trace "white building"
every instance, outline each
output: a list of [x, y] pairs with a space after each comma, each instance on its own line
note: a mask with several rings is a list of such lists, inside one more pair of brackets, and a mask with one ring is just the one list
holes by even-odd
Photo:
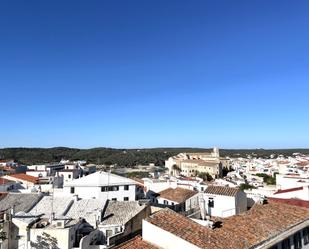
[[290, 174], [277, 174], [276, 177], [276, 181], [277, 189], [281, 189], [282, 190], [287, 189], [304, 186], [308, 186], [309, 184], [309, 177], [308, 175]]
[[291, 199], [297, 199], [302, 200], [309, 201], [309, 185], [307, 186], [305, 186], [293, 188], [289, 189], [279, 190], [274, 193], [272, 197], [274, 198]]
[[223, 217], [227, 217], [245, 212], [247, 209], [247, 198], [245, 193], [237, 188], [224, 187], [218, 186], [208, 186], [203, 195], [200, 202], [202, 217], [206, 215], [212, 216]]
[[128, 178], [123, 177], [106, 172], [100, 171], [72, 181], [64, 183], [64, 192], [68, 194], [77, 195], [81, 198], [94, 198], [101, 199], [106, 201], [107, 199], [111, 200], [122, 201], [133, 201], [136, 199], [137, 187], [138, 183]]
[[165, 162], [165, 167], [167, 168], [170, 175], [176, 175], [180, 174], [189, 177], [194, 176], [200, 172], [204, 173], [208, 173], [214, 178], [219, 178], [222, 174], [222, 163], [220, 162], [219, 149], [214, 147], [213, 152], [205, 153], [181, 153], [176, 156], [168, 158]]
[[64, 169], [59, 171], [59, 176], [62, 177], [63, 177], [63, 182], [73, 181], [71, 180], [76, 179], [80, 176], [80, 170], [75, 168], [73, 169]]

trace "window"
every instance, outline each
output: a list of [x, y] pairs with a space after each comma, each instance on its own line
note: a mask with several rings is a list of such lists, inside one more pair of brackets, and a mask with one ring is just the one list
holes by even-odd
[[208, 207], [209, 207], [213, 208], [214, 206], [214, 202], [213, 198], [209, 198], [208, 203]]
[[112, 198], [112, 201], [117, 201], [117, 198]]
[[128, 201], [129, 199], [129, 197], [124, 197], [124, 201]]
[[124, 190], [129, 190], [129, 185], [124, 185]]
[[295, 233], [293, 237], [294, 249], [301, 249], [302, 247], [301, 233], [300, 232], [296, 232], [298, 233]]
[[70, 193], [73, 194], [75, 193], [75, 188], [73, 187], [70, 188]]
[[111, 189], [111, 191], [118, 191], [119, 190], [119, 186], [112, 186]]
[[173, 201], [171, 204], [173, 207], [175, 205]]
[[102, 186], [101, 188], [101, 192], [114, 191], [118, 191], [119, 190], [119, 186]]
[[309, 227], [306, 227], [303, 231], [304, 245], [305, 245], [309, 244]]
[[106, 230], [106, 236], [107, 238], [113, 235], [113, 231], [111, 230]]
[[289, 238], [284, 240], [283, 239], [282, 245], [282, 249], [291, 249], [290, 239]]
[[163, 203], [166, 205], [168, 205], [168, 201], [166, 200], [165, 199]]
[[70, 173], [68, 176], [69, 180], [71, 177]]

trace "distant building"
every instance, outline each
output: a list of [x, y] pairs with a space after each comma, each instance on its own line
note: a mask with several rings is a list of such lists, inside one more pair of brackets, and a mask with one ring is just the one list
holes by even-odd
[[19, 188], [22, 188], [27, 189], [32, 188], [39, 184], [39, 179], [40, 178], [36, 177], [22, 173], [18, 173], [20, 174], [14, 174], [3, 176], [3, 178], [13, 181], [17, 182], [19, 185], [18, 189]]
[[169, 175], [176, 175], [180, 174], [188, 177], [195, 176], [199, 173], [206, 173], [210, 174], [214, 178], [218, 178], [222, 176], [222, 163], [220, 162], [219, 149], [214, 147], [213, 152], [207, 153], [181, 153], [176, 156], [168, 158], [165, 162], [165, 167], [168, 168]]

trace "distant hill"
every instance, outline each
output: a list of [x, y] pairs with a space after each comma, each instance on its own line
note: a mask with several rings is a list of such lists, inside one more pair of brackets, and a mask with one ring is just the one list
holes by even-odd
[[[124, 149], [102, 148], [82, 149], [62, 147], [55, 147], [53, 148], [8, 148], [0, 149], [0, 159], [12, 159], [23, 164], [34, 164], [52, 162], [57, 162], [62, 159], [79, 160], [86, 160], [91, 163], [102, 164], [114, 164], [126, 166], [133, 166], [139, 164], [144, 164], [154, 163], [160, 166], [164, 165], [164, 162], [168, 157], [176, 155], [182, 152], [208, 152], [213, 149], [197, 148], [162, 148], [140, 149]], [[259, 157], [268, 157], [272, 154], [289, 156], [297, 152], [305, 154], [309, 154], [309, 149], [275, 149], [271, 150], [257, 149], [220, 149], [220, 156], [240, 157], [244, 157], [250, 154], [251, 155]]]

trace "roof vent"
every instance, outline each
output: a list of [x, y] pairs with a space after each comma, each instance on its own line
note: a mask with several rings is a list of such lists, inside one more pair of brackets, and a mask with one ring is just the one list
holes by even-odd
[[210, 221], [210, 216], [206, 216], [205, 226], [211, 229], [214, 229], [215, 227], [215, 222], [211, 220]]

